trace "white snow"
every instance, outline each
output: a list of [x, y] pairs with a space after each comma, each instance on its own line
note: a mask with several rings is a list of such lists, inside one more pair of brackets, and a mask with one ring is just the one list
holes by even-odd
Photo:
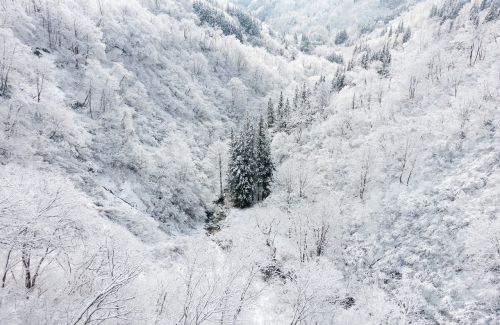
[[[199, 23], [189, 0], [64, 0], [30, 1], [0, 1], [0, 82], [9, 76], [0, 101], [0, 323], [7, 324], [250, 324], [497, 324], [500, 320], [500, 45], [500, 20], [483, 20], [496, 0], [486, 1], [476, 26], [470, 16], [481, 1], [435, 0], [383, 2], [365, 1], [230, 1], [245, 6], [264, 21], [260, 40], [241, 41]], [[206, 232], [202, 226], [219, 192], [219, 153], [226, 167], [228, 136], [245, 120], [265, 113], [270, 96], [275, 103], [281, 91], [291, 100], [305, 82], [311, 93], [311, 111], [292, 113], [295, 126], [286, 131], [273, 130], [272, 152], [276, 168], [272, 196], [252, 208], [241, 210], [225, 207], [220, 231]], [[346, 66], [352, 58], [356, 65], [346, 73], [347, 86], [339, 92], [330, 92], [330, 83], [339, 65], [323, 59], [332, 53], [341, 53]], [[392, 60], [386, 78], [377, 73], [382, 63], [374, 60], [364, 70], [360, 63], [363, 49], [379, 50], [388, 44]], [[461, 5], [456, 19], [429, 17], [432, 6]], [[312, 55], [301, 54], [293, 34], [312, 36]], [[400, 22], [411, 29], [411, 39], [405, 43], [396, 31]], [[337, 31], [347, 29], [350, 41], [337, 47], [334, 42]], [[32, 289], [26, 286], [26, 268], [31, 272]], [[370, 25], [374, 30], [360, 33], [360, 25]]]

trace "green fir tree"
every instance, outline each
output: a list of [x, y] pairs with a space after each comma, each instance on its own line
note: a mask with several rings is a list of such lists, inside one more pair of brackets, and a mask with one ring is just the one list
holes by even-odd
[[258, 201], [262, 201], [270, 195], [274, 169], [274, 165], [272, 161], [271, 152], [270, 141], [266, 126], [262, 117], [261, 117], [259, 122], [257, 135], [255, 149], [256, 182], [256, 198]]

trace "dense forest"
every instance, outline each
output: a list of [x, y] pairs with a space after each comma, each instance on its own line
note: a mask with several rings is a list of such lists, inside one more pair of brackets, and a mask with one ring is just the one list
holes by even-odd
[[500, 319], [500, 57], [500, 4], [498, 0], [229, 0], [0, 0], [0, 324], [236, 324], [497, 324]]

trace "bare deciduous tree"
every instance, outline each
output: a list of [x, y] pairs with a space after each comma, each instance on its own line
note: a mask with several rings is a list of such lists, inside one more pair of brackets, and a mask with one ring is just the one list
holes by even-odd
[[168, 292], [167, 290], [162, 288], [160, 291], [156, 304], [155, 319], [155, 325], [160, 324], [161, 322], [161, 318], [162, 318], [167, 306], [166, 307], [167, 303]]
[[92, 81], [89, 85], [89, 87], [86, 93], [86, 96], [83, 102], [77, 102], [76, 107], [81, 108], [87, 107], [89, 110], [90, 117], [93, 118], [93, 106], [92, 108], [93, 101], [92, 97], [93, 91]]
[[122, 290], [126, 287], [139, 275], [140, 268], [136, 266], [131, 266], [123, 259], [118, 259], [116, 256], [115, 246], [103, 245], [98, 252], [90, 255], [85, 262], [80, 265], [75, 272], [75, 279], [72, 283], [71, 292], [74, 294], [80, 291], [86, 291], [88, 287], [95, 287], [96, 289], [84, 303], [82, 308], [74, 315], [70, 323], [72, 325], [95, 324], [100, 324], [106, 321], [124, 321], [128, 319], [133, 312], [129, 302], [135, 299], [134, 296], [125, 294]]
[[62, 45], [62, 37], [61, 32], [62, 26], [62, 22], [58, 12], [57, 8], [54, 8], [46, 1], [45, 6], [42, 10], [42, 24], [47, 33], [48, 47], [51, 49], [55, 49]]
[[14, 114], [14, 109], [12, 105], [10, 105], [9, 108], [9, 112], [6, 119], [4, 123], [5, 127], [5, 132], [9, 138], [13, 133], [14, 131], [18, 121], [18, 117], [22, 107], [21, 105], [18, 106]]
[[233, 58], [234, 64], [236, 68], [238, 73], [240, 73], [246, 69], [248, 65], [248, 63], [244, 55], [239, 50], [235, 50], [233, 54]]
[[198, 325], [210, 322], [217, 322], [220, 324], [237, 324], [239, 318], [243, 310], [252, 299], [255, 299], [259, 292], [254, 294], [250, 292], [251, 287], [258, 272], [257, 266], [251, 266], [248, 270], [244, 267], [238, 268], [229, 272], [216, 272], [205, 264], [201, 265], [197, 258], [189, 264], [184, 279], [182, 305], [179, 316], [172, 322], [179, 325]]
[[407, 139], [401, 156], [399, 160], [401, 164], [399, 180], [401, 184], [405, 184], [408, 186], [413, 173], [416, 161], [416, 156], [413, 152], [409, 139]]
[[236, 309], [233, 316], [233, 325], [236, 325], [237, 323], [238, 318], [247, 302], [253, 297], [249, 297], [249, 290], [257, 274], [257, 268], [254, 266], [252, 266], [244, 283], [239, 296], [239, 300], [238, 300]]
[[480, 39], [478, 40], [474, 40], [471, 45], [469, 53], [469, 66], [473, 67], [478, 60], [480, 61], [483, 60], [485, 55], [483, 45], [483, 41], [484, 40]]
[[326, 247], [328, 243], [328, 235], [330, 228], [330, 224], [328, 224], [325, 219], [321, 220], [320, 224], [314, 227], [313, 230], [313, 234], [315, 242], [315, 246], [316, 256], [319, 257], [323, 255]]
[[454, 93], [454, 97], [456, 97], [458, 92], [458, 88], [461, 82], [460, 78], [457, 77], [453, 77], [451, 81]]
[[[108, 109], [112, 108], [113, 102], [114, 89], [109, 84], [109, 80], [106, 80], [106, 81], [102, 87], [99, 100], [99, 108], [102, 113], [106, 112]], [[91, 106], [91, 104], [89, 100], [89, 109]]]
[[441, 59], [439, 55], [432, 57], [427, 66], [428, 69], [426, 78], [432, 81], [438, 81], [441, 79], [442, 75], [442, 66]]
[[3, 43], [2, 53], [0, 59], [0, 96], [5, 96], [8, 94], [9, 86], [9, 79], [10, 73], [13, 67], [13, 59], [15, 55], [16, 51], [16, 46], [8, 43], [4, 38]]
[[275, 243], [275, 239], [278, 233], [278, 229], [279, 223], [280, 222], [275, 219], [274, 219], [269, 223], [265, 223], [261, 224], [258, 219], [256, 222], [258, 228], [265, 237], [266, 239], [266, 246], [270, 248], [271, 252], [271, 256], [272, 260], [276, 260], [276, 253], [277, 249]]
[[370, 164], [369, 166], [370, 160], [370, 155], [365, 153], [365, 157], [363, 159], [361, 167], [359, 183], [359, 196], [361, 200], [364, 200], [366, 190], [368, 181], [368, 176], [369, 170]]
[[417, 78], [414, 76], [413, 75], [410, 79], [409, 90], [409, 97], [410, 99], [414, 99], [415, 97], [416, 88], [418, 84], [418, 82]]
[[300, 216], [294, 220], [293, 227], [293, 235], [295, 242], [297, 246], [299, 257], [300, 262], [304, 263], [309, 260], [310, 256], [309, 245], [310, 235], [310, 231], [309, 227], [307, 223], [308, 222], [307, 218]]
[[288, 212], [290, 209], [291, 205], [293, 201], [293, 193], [294, 191], [293, 176], [291, 168], [288, 166], [282, 170], [279, 174], [277, 179], [277, 183], [284, 188], [285, 197], [285, 201], [287, 208]]
[[308, 282], [304, 283], [296, 283], [296, 289], [295, 298], [292, 304], [293, 315], [291, 320], [290, 325], [297, 325], [302, 324], [306, 321], [310, 314], [313, 302], [315, 298], [315, 293], [308, 289]]
[[0, 188], [0, 194], [8, 199], [0, 205], [0, 211], [2, 215], [0, 222], [0, 246], [6, 247], [9, 252], [3, 277], [3, 286], [6, 282], [6, 273], [9, 266], [9, 259], [18, 257], [21, 263], [25, 289], [31, 289], [37, 284], [37, 280], [45, 268], [55, 261], [56, 256], [74, 244], [73, 240], [78, 237], [81, 232], [80, 226], [72, 217], [64, 197], [64, 188], [51, 186], [45, 180], [28, 180], [24, 179], [18, 181], [5, 184]]
[[460, 128], [463, 130], [465, 126], [470, 120], [471, 111], [470, 110], [468, 107], [464, 107], [460, 110], [459, 114], [460, 122]]
[[45, 74], [39, 71], [37, 71], [36, 76], [36, 94], [37, 102], [40, 103], [41, 95], [43, 90], [45, 79]]
[[8, 250], [5, 262], [4, 270], [2, 274], [2, 280], [1, 278], [2, 283], [1, 287], [4, 288], [5, 286], [6, 279], [8, 272], [12, 267], [10, 264], [10, 259], [12, 252], [13, 248], [11, 246]]
[[305, 193], [311, 182], [311, 177], [307, 169], [301, 164], [300, 164], [297, 171], [298, 173], [299, 198], [304, 198], [306, 194]]
[[96, 0], [98, 5], [99, 10], [101, 17], [104, 13], [104, 0]]

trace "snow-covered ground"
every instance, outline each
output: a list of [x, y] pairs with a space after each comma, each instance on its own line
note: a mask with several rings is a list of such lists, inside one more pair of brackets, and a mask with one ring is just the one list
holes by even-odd
[[[258, 36], [243, 33], [242, 40], [200, 22], [189, 0], [0, 1], [0, 324], [499, 324], [500, 318], [500, 47], [499, 5], [497, 0], [386, 1], [378, 5], [370, 1], [298, 2], [284, 17], [289, 1], [235, 1], [265, 19]], [[237, 130], [244, 120], [265, 114], [269, 97], [276, 103], [280, 92], [294, 104], [286, 128], [272, 128], [272, 153], [276, 168], [272, 195], [252, 208], [241, 210], [213, 204], [219, 192], [219, 156], [227, 166], [227, 145], [232, 130]], [[209, 4], [232, 24], [241, 24], [223, 7]], [[332, 79], [346, 68], [343, 88], [332, 89]], [[205, 231], [205, 219], [213, 214], [222, 218], [212, 221], [220, 230]], [[334, 44], [339, 29], [349, 30], [349, 42]], [[325, 59], [332, 53], [342, 56], [343, 63]], [[294, 34], [311, 36], [307, 47]], [[384, 23], [372, 24], [375, 18], [393, 16]], [[338, 16], [332, 26], [320, 26]], [[359, 30], [365, 21], [371, 29]], [[363, 15], [349, 19], [356, 11]]]

